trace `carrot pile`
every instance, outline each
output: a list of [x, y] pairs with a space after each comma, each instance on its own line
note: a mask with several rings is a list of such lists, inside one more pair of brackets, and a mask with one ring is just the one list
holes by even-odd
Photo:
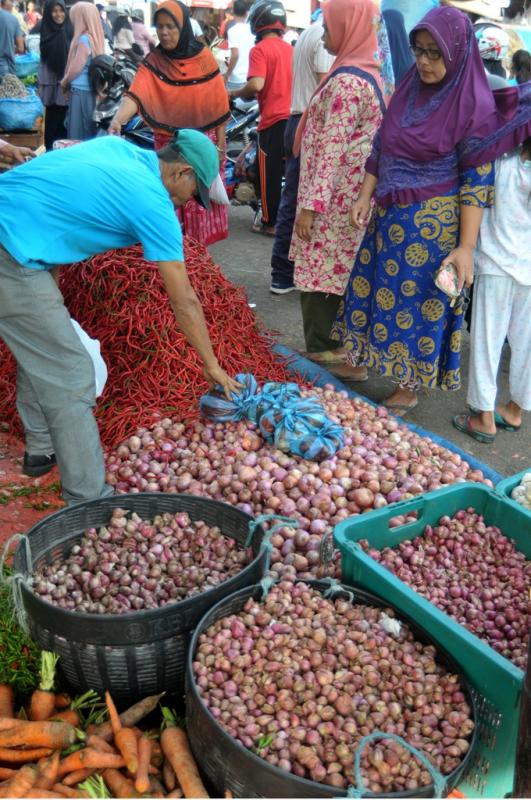
[[[93, 703], [97, 696], [93, 691], [73, 700], [66, 695], [54, 693], [51, 687], [56, 660], [52, 654], [44, 652], [41, 669], [42, 684], [34, 691], [26, 708], [15, 714], [15, 696], [11, 686], [0, 683], [0, 798], [109, 798], [168, 797], [209, 798], [201, 779], [184, 731], [177, 726], [177, 721], [170, 709], [162, 708], [162, 724], [160, 729], [142, 730], [138, 725], [157, 708], [162, 695], [146, 697], [119, 715], [109, 692], [105, 696], [105, 703]], [[108, 715], [108, 721], [89, 722], [94, 713], [85, 720], [80, 710], [90, 704], [93, 710], [102, 708]]]
[[[200, 360], [177, 327], [158, 269], [154, 263], [144, 261], [140, 245], [99, 255], [63, 270], [61, 288], [71, 315], [94, 338], [99, 339], [109, 373], [106, 389], [98, 404], [96, 413], [103, 442], [108, 446], [118, 443], [139, 426], [148, 426], [163, 414], [186, 422], [198, 417], [198, 399], [207, 389]], [[203, 246], [188, 238], [185, 244], [185, 259], [190, 280], [201, 301], [215, 353], [224, 369], [232, 374], [253, 372], [259, 380], [288, 380], [287, 370], [273, 354], [271, 337], [258, 329], [256, 319], [243, 289], [232, 284], [214, 263]], [[20, 425], [15, 406], [15, 363], [6, 349], [1, 345], [2, 374], [0, 378], [0, 420], [13, 426]]]

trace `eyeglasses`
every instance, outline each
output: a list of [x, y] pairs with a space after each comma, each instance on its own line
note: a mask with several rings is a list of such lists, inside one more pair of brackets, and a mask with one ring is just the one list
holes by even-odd
[[442, 56], [442, 54], [439, 50], [430, 48], [423, 48], [415, 45], [411, 45], [410, 49], [415, 58], [418, 59], [425, 55], [430, 61], [435, 61], [439, 60]]

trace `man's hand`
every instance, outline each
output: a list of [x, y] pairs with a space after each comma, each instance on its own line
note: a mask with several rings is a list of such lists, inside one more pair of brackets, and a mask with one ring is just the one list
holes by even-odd
[[468, 287], [472, 286], [474, 278], [474, 248], [465, 246], [459, 246], [450, 253], [442, 262], [441, 266], [451, 263], [455, 266], [458, 278], [458, 290], [461, 291], [464, 286]]
[[20, 147], [7, 143], [0, 145], [0, 164], [2, 165], [6, 164], [10, 166], [22, 163], [35, 157], [35, 153], [28, 147]]
[[230, 400], [233, 392], [238, 393], [242, 386], [229, 376], [218, 364], [216, 367], [204, 367], [203, 373], [205, 376], [211, 388], [219, 384], [223, 389], [228, 400]]
[[309, 242], [311, 241], [315, 215], [314, 211], [307, 209], [302, 209], [297, 216], [295, 223], [295, 230], [298, 236], [305, 241]]

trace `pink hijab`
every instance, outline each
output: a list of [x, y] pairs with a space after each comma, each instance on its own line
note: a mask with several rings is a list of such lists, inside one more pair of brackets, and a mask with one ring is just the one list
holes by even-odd
[[[382, 90], [382, 82], [378, 54], [377, 23], [379, 12], [372, 0], [323, 0], [321, 4], [323, 13], [324, 24], [328, 30], [332, 46], [336, 53], [336, 57], [328, 74], [321, 82], [312, 96], [314, 98], [337, 70], [346, 67], [355, 67], [364, 71], [373, 77]], [[294, 155], [299, 155], [303, 133], [307, 119], [307, 110], [301, 119], [297, 131], [293, 149]]]
[[81, 72], [87, 59], [86, 48], [80, 47], [80, 38], [83, 34], [88, 36], [90, 44], [92, 58], [105, 53], [105, 47], [103, 30], [98, 10], [93, 3], [80, 1], [71, 8], [69, 15], [74, 29], [74, 33], [69, 52], [63, 81], [68, 84]]

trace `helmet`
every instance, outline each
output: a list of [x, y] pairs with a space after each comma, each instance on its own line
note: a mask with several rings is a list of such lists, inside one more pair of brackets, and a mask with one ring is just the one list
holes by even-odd
[[89, 79], [92, 90], [98, 94], [103, 94], [114, 81], [115, 79], [116, 62], [110, 55], [98, 55], [92, 59], [89, 68]]
[[252, 32], [255, 36], [260, 33], [269, 30], [274, 30], [285, 31], [287, 24], [287, 18], [285, 8], [280, 0], [256, 0], [250, 8], [247, 20], [250, 26]]
[[475, 27], [475, 35], [478, 45], [481, 57], [484, 60], [502, 61], [507, 56], [510, 41], [507, 32], [498, 26], [490, 24], [483, 24]]

